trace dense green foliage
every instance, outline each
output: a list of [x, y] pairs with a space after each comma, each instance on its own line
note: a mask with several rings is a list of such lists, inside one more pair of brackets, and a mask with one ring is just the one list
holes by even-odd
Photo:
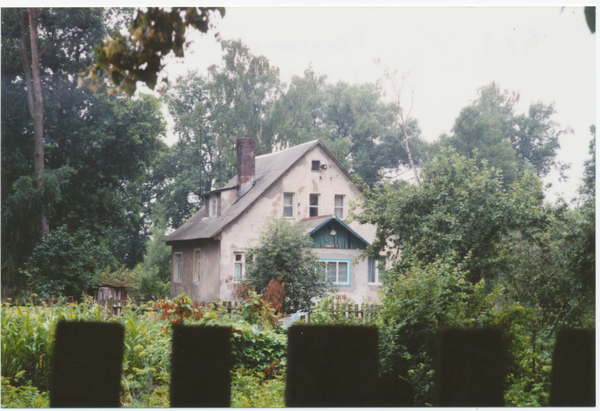
[[501, 171], [505, 185], [511, 183], [526, 169], [530, 168], [537, 176], [542, 177], [548, 174], [553, 167], [563, 170], [569, 167], [555, 160], [557, 151], [560, 147], [559, 138], [562, 134], [572, 132], [569, 128], [562, 129], [552, 118], [555, 112], [553, 104], [547, 105], [541, 102], [531, 103], [527, 114], [516, 115], [514, 111], [520, 97], [517, 93], [503, 90], [494, 82], [478, 90], [479, 98], [472, 104], [462, 109], [455, 122], [451, 135], [442, 135], [437, 143], [438, 147], [451, 147], [458, 153], [469, 158], [476, 158], [480, 167], [485, 159], [489, 165]]
[[19, 9], [7, 9], [2, 14], [2, 102], [2, 173], [2, 291], [24, 289], [26, 277], [18, 274], [25, 266], [33, 250], [41, 240], [39, 221], [40, 204], [44, 208], [51, 231], [66, 225], [68, 232], [74, 233], [81, 229], [89, 231], [98, 243], [106, 244], [118, 262], [131, 268], [142, 260], [149, 222], [147, 218], [150, 199], [142, 183], [149, 166], [165, 146], [160, 139], [165, 130], [158, 99], [142, 95], [133, 99], [93, 92], [77, 86], [77, 74], [93, 61], [92, 48], [109, 30], [116, 29], [129, 17], [126, 9], [44, 8], [39, 19], [40, 49], [44, 50], [40, 60], [44, 101], [44, 168], [42, 189], [35, 184], [33, 161], [33, 125], [28, 113], [26, 86], [19, 54], [21, 29], [18, 22]]
[[326, 280], [318, 274], [316, 268], [320, 263], [318, 258], [312, 250], [312, 240], [301, 225], [293, 225], [283, 218], [272, 218], [265, 220], [263, 231], [258, 239], [258, 245], [247, 250], [249, 263], [246, 270], [246, 282], [259, 293], [265, 293], [271, 281], [276, 280], [284, 284], [285, 298], [282, 302], [283, 312], [292, 313], [299, 310], [308, 311], [312, 305], [312, 299], [321, 297], [332, 291]]
[[535, 177], [526, 173], [507, 188], [503, 187], [501, 174], [483, 163], [481, 170], [474, 159], [469, 160], [452, 152], [445, 151], [429, 163], [422, 173], [422, 183], [418, 185], [387, 185], [372, 190], [362, 206], [364, 210], [357, 218], [359, 222], [377, 224], [377, 236], [370, 249], [374, 256], [389, 247], [397, 256], [402, 252], [402, 258], [398, 263], [407, 267], [411, 266], [413, 257], [424, 262], [433, 262], [439, 257], [467, 263], [469, 270], [469, 279], [475, 283], [482, 278], [493, 278], [496, 274], [495, 266], [499, 251], [497, 245], [503, 235], [514, 230], [529, 233], [539, 229], [547, 222], [547, 213], [542, 203], [543, 197], [540, 181]]
[[562, 202], [553, 205], [544, 203], [539, 178], [525, 171], [508, 184], [485, 160], [469, 159], [452, 152], [442, 151], [434, 160], [425, 164], [420, 185], [395, 184], [369, 190], [359, 221], [377, 224], [377, 238], [368, 251], [375, 256], [387, 249], [392, 263], [385, 276], [380, 322], [380, 349], [381, 371], [392, 380], [399, 378], [407, 384], [414, 396], [414, 406], [430, 404], [433, 379], [432, 358], [432, 341], [438, 326], [497, 326], [504, 331], [507, 349], [505, 360], [508, 374], [505, 383], [506, 405], [539, 406], [548, 404], [552, 349], [557, 331], [564, 328], [594, 328], [595, 321], [595, 196], [588, 198], [576, 209], [570, 209]]
[[80, 229], [75, 232], [70, 232], [63, 226], [48, 233], [34, 249], [28, 261], [28, 268], [25, 273], [28, 279], [28, 286], [38, 294], [45, 297], [60, 295], [78, 297], [85, 293], [94, 294], [95, 289], [89, 289], [94, 283], [93, 279], [97, 271], [110, 264], [110, 254], [106, 246], [97, 243], [96, 239], [88, 230]]
[[162, 315], [149, 311], [145, 306], [125, 308], [119, 317], [113, 317], [89, 298], [81, 303], [64, 306], [3, 306], [1, 331], [2, 337], [2, 384], [3, 405], [20, 406], [48, 406], [47, 396], [50, 359], [54, 341], [54, 332], [58, 321], [117, 321], [125, 327], [125, 333], [121, 401], [126, 406], [146, 407], [151, 406], [168, 406], [168, 388], [170, 377], [171, 323], [178, 322], [193, 325], [214, 325], [229, 326], [233, 328], [232, 342], [234, 358], [232, 373], [232, 404], [247, 406], [283, 405], [283, 381], [282, 373], [285, 362], [287, 338], [279, 326], [274, 311], [255, 294], [244, 302], [242, 310], [229, 316], [224, 310], [194, 305], [188, 296], [180, 296], [173, 300], [161, 301], [157, 307]]

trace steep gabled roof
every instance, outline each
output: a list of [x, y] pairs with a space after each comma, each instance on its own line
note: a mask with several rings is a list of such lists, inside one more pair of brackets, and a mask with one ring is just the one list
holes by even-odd
[[[253, 186], [245, 195], [234, 201], [230, 207], [216, 219], [210, 219], [203, 217], [206, 215], [204, 207], [184, 224], [165, 238], [165, 242], [213, 238], [247, 209], [277, 180], [308, 152], [318, 145], [325, 151], [348, 178], [353, 179], [341, 164], [325, 147], [318, 139], [285, 150], [255, 157], [255, 181]], [[237, 174], [222, 188], [224, 189], [236, 188], [237, 184]]]

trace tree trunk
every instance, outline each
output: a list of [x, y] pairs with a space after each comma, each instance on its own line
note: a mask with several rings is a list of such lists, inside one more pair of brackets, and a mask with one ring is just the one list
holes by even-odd
[[[39, 192], [42, 192], [43, 186], [42, 174], [44, 170], [44, 147], [43, 134], [44, 112], [42, 89], [40, 76], [39, 53], [38, 20], [41, 10], [33, 8], [28, 8], [27, 11], [29, 19], [30, 44], [31, 54], [31, 67], [23, 67], [26, 73], [30, 70], [33, 88], [28, 82], [28, 96], [30, 104], [30, 109], [33, 108], [32, 116], [34, 125], [34, 159], [35, 185]], [[39, 207], [40, 213], [39, 220], [42, 235], [46, 235], [49, 231], [49, 227], [43, 203], [40, 201]], [[22, 41], [24, 34], [22, 33]]]

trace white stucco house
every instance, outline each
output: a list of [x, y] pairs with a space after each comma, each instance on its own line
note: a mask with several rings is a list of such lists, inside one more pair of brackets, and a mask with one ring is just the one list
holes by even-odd
[[302, 224], [314, 240], [314, 251], [326, 264], [326, 274], [335, 285], [339, 294], [343, 294], [357, 302], [365, 301], [378, 302], [380, 286], [378, 264], [372, 257], [357, 262], [356, 258], [375, 237], [375, 226], [346, 222], [350, 201], [360, 202], [361, 190], [354, 184], [351, 175], [320, 141], [316, 140], [277, 152], [255, 157], [253, 138], [237, 140], [237, 175], [222, 188], [205, 193], [206, 206], [166, 238], [166, 243], [172, 247], [171, 297], [178, 295], [183, 291], [196, 301], [205, 302], [235, 300], [235, 284], [244, 278], [246, 263], [246, 249], [255, 245], [267, 215], [281, 216], [296, 224]]

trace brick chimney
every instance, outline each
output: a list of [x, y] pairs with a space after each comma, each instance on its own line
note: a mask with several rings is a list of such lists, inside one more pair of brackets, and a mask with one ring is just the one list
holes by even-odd
[[238, 187], [238, 197], [242, 197], [252, 186], [255, 179], [255, 146], [253, 138], [243, 138], [236, 141], [237, 155], [237, 165]]

